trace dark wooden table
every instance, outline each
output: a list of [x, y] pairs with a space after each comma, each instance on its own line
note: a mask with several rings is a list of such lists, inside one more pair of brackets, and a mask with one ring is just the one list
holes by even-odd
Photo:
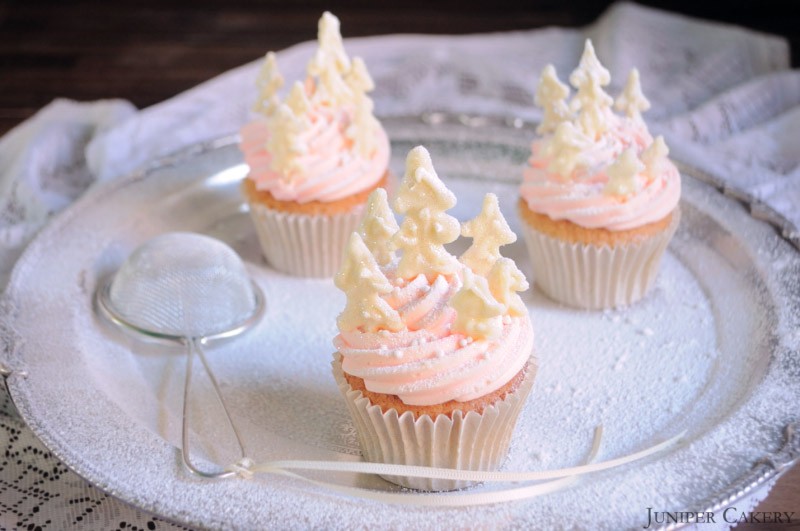
[[[276, 50], [315, 37], [316, 20], [323, 9], [331, 9], [341, 18], [347, 37], [401, 32], [450, 34], [534, 28], [549, 25], [578, 26], [591, 22], [608, 6], [608, 0], [530, 0], [523, 2], [496, 0], [491, 2], [410, 0], [328, 2], [310, 1], [202, 0], [190, 1], [162, 0], [68, 1], [0, 0], [0, 135], [58, 96], [88, 101], [104, 98], [125, 98], [140, 108], [157, 103], [231, 68], [254, 59], [270, 49]], [[786, 13], [793, 0], [727, 1], [722, 9], [714, 1], [658, 0], [643, 3], [700, 17], [720, 20], [786, 36], [796, 53], [800, 44], [800, 23]]]
[[[0, 1], [0, 131], [1, 135], [58, 96], [86, 101], [107, 98], [124, 98], [141, 108], [157, 103], [229, 69], [262, 56], [266, 50], [276, 50], [315, 37], [316, 22], [322, 10], [329, 9], [340, 17], [347, 37], [392, 33], [437, 33], [452, 34], [534, 28], [548, 25], [579, 26], [593, 21], [610, 3], [605, 0], [547, 0], [474, 2], [447, 0], [434, 3], [429, 0], [321, 2], [317, 1], [198, 0], [181, 2], [173, 0], [66, 1]], [[790, 14], [798, 4], [793, 0], [729, 0], [723, 4], [693, 0], [655, 0], [641, 3], [698, 17], [737, 24], [788, 38], [795, 68], [800, 56], [800, 20]], [[757, 508], [762, 511], [795, 511], [800, 523], [800, 467], [784, 476], [766, 501]]]

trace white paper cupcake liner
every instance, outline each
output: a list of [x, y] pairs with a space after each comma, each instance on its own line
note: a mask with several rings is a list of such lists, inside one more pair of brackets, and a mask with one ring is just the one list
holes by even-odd
[[344, 248], [351, 233], [357, 229], [361, 219], [364, 206], [360, 205], [345, 213], [328, 216], [322, 215], [307, 215], [287, 213], [271, 209], [261, 204], [250, 202], [250, 211], [264, 256], [271, 266], [280, 271], [291, 275], [305, 277], [333, 277], [340, 267]]
[[568, 305], [584, 309], [602, 309], [629, 305], [644, 297], [653, 284], [658, 272], [661, 259], [679, 223], [680, 211], [676, 209], [670, 226], [661, 233], [648, 237], [645, 241], [613, 247], [565, 242], [542, 233], [523, 222], [523, 230], [532, 262], [534, 282], [551, 298]]
[[[452, 419], [445, 415], [439, 415], [433, 420], [428, 414], [417, 419], [409, 411], [399, 416], [395, 409], [384, 412], [347, 383], [341, 368], [341, 355], [336, 353], [332, 364], [334, 376], [347, 404], [356, 427], [361, 448], [366, 460], [371, 462], [482, 471], [497, 470], [505, 458], [517, 418], [532, 387], [536, 372], [533, 358], [529, 363], [527, 375], [516, 390], [504, 399], [486, 408], [481, 415], [473, 410], [464, 415], [459, 411], [453, 412]], [[382, 476], [388, 481], [409, 488], [430, 491], [454, 490], [470, 486], [475, 482], [393, 476]]]

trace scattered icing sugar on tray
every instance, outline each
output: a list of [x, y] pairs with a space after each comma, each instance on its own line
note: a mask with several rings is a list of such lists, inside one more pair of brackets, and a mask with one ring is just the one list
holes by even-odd
[[[524, 502], [463, 509], [406, 508], [347, 499], [289, 479], [271, 476], [245, 481], [199, 482], [180, 473], [178, 461], [183, 360], [179, 350], [138, 344], [99, 327], [88, 305], [94, 285], [149, 235], [175, 229], [202, 231], [230, 242], [242, 253], [268, 301], [267, 316], [252, 333], [209, 350], [210, 359], [253, 459], [360, 459], [355, 432], [329, 370], [336, 316], [345, 300], [331, 281], [291, 278], [266, 267], [259, 258], [256, 241], [239, 206], [236, 180], [219, 177], [239, 167], [234, 147], [228, 146], [192, 162], [106, 191], [48, 230], [27, 254], [10, 286], [10, 297], [18, 306], [17, 333], [26, 339], [14, 358], [30, 373], [27, 379], [10, 380], [15, 399], [32, 428], [69, 464], [94, 483], [136, 505], [203, 527], [253, 528], [287, 517], [305, 527], [350, 528], [354, 525], [426, 528], [449, 526], [630, 527], [646, 525], [647, 506], [660, 510], [703, 510], [697, 505], [729, 486], [767, 452], [779, 447], [791, 404], [800, 403], [796, 324], [799, 259], [769, 228], [752, 220], [738, 204], [687, 178], [681, 228], [671, 244], [653, 291], [642, 302], [625, 309], [585, 313], [557, 305], [535, 290], [523, 294], [534, 324], [540, 372], [519, 421], [503, 471], [540, 470], [571, 466], [585, 459], [596, 424], [605, 427], [598, 461], [630, 454], [688, 429], [686, 444], [644, 461], [582, 478], [573, 488]], [[440, 172], [460, 199], [453, 214], [463, 221], [477, 214], [484, 193], [494, 191], [513, 230], [518, 228], [514, 209], [519, 167], [528, 145], [507, 135], [425, 128], [392, 124], [395, 156], [401, 158], [409, 144], [424, 141], [442, 162]], [[198, 378], [193, 406], [205, 412], [194, 427], [197, 452], [211, 460], [225, 463], [232, 448], [208, 383]], [[323, 479], [391, 491], [399, 489], [380, 479], [329, 474]], [[523, 243], [509, 245], [507, 254], [528, 274], [530, 268]], [[29, 318], [45, 310], [53, 319]], [[57, 248], [58, 264], [47, 258]], [[198, 184], [197, 174], [210, 176]]]
[[518, 460], [508, 466], [512, 469], [531, 466], [530, 456], [520, 451], [522, 445], [531, 448], [537, 467], [554, 468], [569, 466], [580, 459], [591, 427], [600, 424], [606, 428], [602, 451], [609, 455], [621, 455], [636, 449], [642, 436], [668, 432], [674, 417], [684, 415], [703, 393], [718, 361], [715, 327], [708, 303], [699, 284], [674, 256], [669, 255], [654, 291], [643, 303], [625, 309], [602, 312], [582, 312], [558, 306], [537, 291], [527, 301], [541, 333], [537, 333], [536, 346], [540, 359], [540, 378], [532, 394], [530, 406], [536, 413], [524, 415], [514, 455]]

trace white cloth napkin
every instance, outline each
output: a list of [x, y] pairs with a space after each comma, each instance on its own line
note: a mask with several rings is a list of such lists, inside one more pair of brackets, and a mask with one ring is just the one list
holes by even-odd
[[135, 114], [135, 107], [127, 101], [115, 100], [81, 103], [60, 99], [48, 105], [31, 118], [0, 138], [0, 289], [5, 285], [7, 276], [24, 247], [49, 218], [78, 198], [96, 178], [86, 167], [85, 149], [88, 142]]
[[[731, 26], [700, 21], [623, 2], [612, 6], [596, 23], [581, 29], [546, 28], [528, 31], [462, 36], [403, 35], [346, 40], [346, 47], [351, 56], [363, 56], [374, 78], [376, 111], [383, 116], [438, 111], [498, 115], [535, 120], [541, 115], [532, 104], [536, 81], [544, 65], [553, 62], [563, 80], [576, 65], [586, 37], [593, 40], [599, 59], [610, 69], [613, 80], [609, 92], [618, 94], [630, 68], [639, 67], [644, 91], [654, 106], [645, 116], [653, 131], [665, 134], [675, 156], [759, 198], [800, 227], [800, 72], [789, 70], [789, 47], [782, 39]], [[69, 205], [91, 184], [129, 173], [154, 158], [199, 141], [235, 132], [248, 120], [255, 95], [255, 77], [260, 59], [217, 77], [171, 99], [138, 112], [126, 101], [83, 103], [58, 100], [0, 139], [0, 289], [24, 246], [52, 215]], [[25, 516], [25, 525], [52, 517], [58, 528], [75, 526], [74, 511], [65, 502], [89, 488], [64, 471], [65, 481], [47, 484], [55, 495], [40, 504], [49, 510]], [[121, 516], [143, 528], [151, 518], [96, 492], [95, 512], [83, 513], [82, 527], [107, 528], [118, 525]], [[315, 44], [306, 42], [278, 53], [279, 66], [287, 80], [300, 79]], [[0, 447], [17, 447], [22, 436], [33, 449], [39, 444], [28, 430], [12, 436], [15, 421], [6, 422], [7, 430], [0, 429]], [[15, 469], [0, 470], [0, 479], [14, 486]], [[42, 468], [43, 456], [33, 452], [24, 454], [29, 463]], [[0, 526], [14, 527], [21, 518], [0, 516]]]

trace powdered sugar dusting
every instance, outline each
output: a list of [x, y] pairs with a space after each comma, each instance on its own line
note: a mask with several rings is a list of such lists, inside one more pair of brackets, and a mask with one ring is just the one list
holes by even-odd
[[[56, 452], [86, 477], [131, 502], [203, 527], [257, 528], [271, 521], [287, 521], [298, 527], [349, 528], [354, 526], [428, 528], [513, 526], [618, 528], [645, 525], [646, 509], [691, 510], [732, 483], [764, 455], [780, 446], [782, 426], [796, 418], [793, 404], [800, 403], [798, 255], [769, 228], [749, 217], [739, 204], [686, 177], [682, 224], [668, 251], [653, 291], [635, 307], [604, 312], [581, 312], [555, 305], [536, 290], [523, 294], [534, 325], [539, 374], [515, 432], [505, 470], [534, 470], [573, 465], [585, 458], [595, 425], [604, 425], [601, 461], [639, 450], [687, 429], [686, 444], [641, 463], [587, 477], [570, 489], [528, 501], [470, 509], [410, 509], [343, 498], [287, 478], [271, 477], [206, 483], [186, 476], [176, 461], [183, 363], [179, 350], [140, 344], [102, 328], [91, 312], [91, 290], [139, 243], [165, 230], [197, 230], [221, 237], [241, 251], [268, 301], [267, 318], [252, 332], [208, 352], [252, 458], [359, 459], [355, 431], [330, 373], [331, 340], [336, 333], [335, 317], [345, 301], [330, 281], [284, 277], [260, 263], [252, 228], [240, 211], [236, 184], [197, 183], [196, 177], [239, 166], [234, 147], [199, 157], [191, 165], [103, 188], [45, 232], [26, 255], [9, 287], [9, 300], [18, 307], [13, 326], [23, 341], [13, 350], [8, 364], [28, 371], [28, 379], [10, 379], [13, 395], [29, 423]], [[494, 191], [513, 230], [519, 228], [514, 209], [520, 169], [528, 141], [503, 131], [469, 132], [479, 136], [466, 151], [446, 138], [463, 138], [444, 128], [424, 129], [394, 125], [397, 155], [423, 139], [435, 155], [440, 173], [461, 200], [453, 212], [461, 220], [473, 218], [486, 191]], [[208, 385], [198, 377], [195, 402], [195, 447], [212, 461], [224, 462], [231, 451]], [[327, 480], [389, 490], [396, 489], [379, 478], [333, 476]], [[516, 242], [507, 253], [526, 274], [530, 271], [523, 243]]]

